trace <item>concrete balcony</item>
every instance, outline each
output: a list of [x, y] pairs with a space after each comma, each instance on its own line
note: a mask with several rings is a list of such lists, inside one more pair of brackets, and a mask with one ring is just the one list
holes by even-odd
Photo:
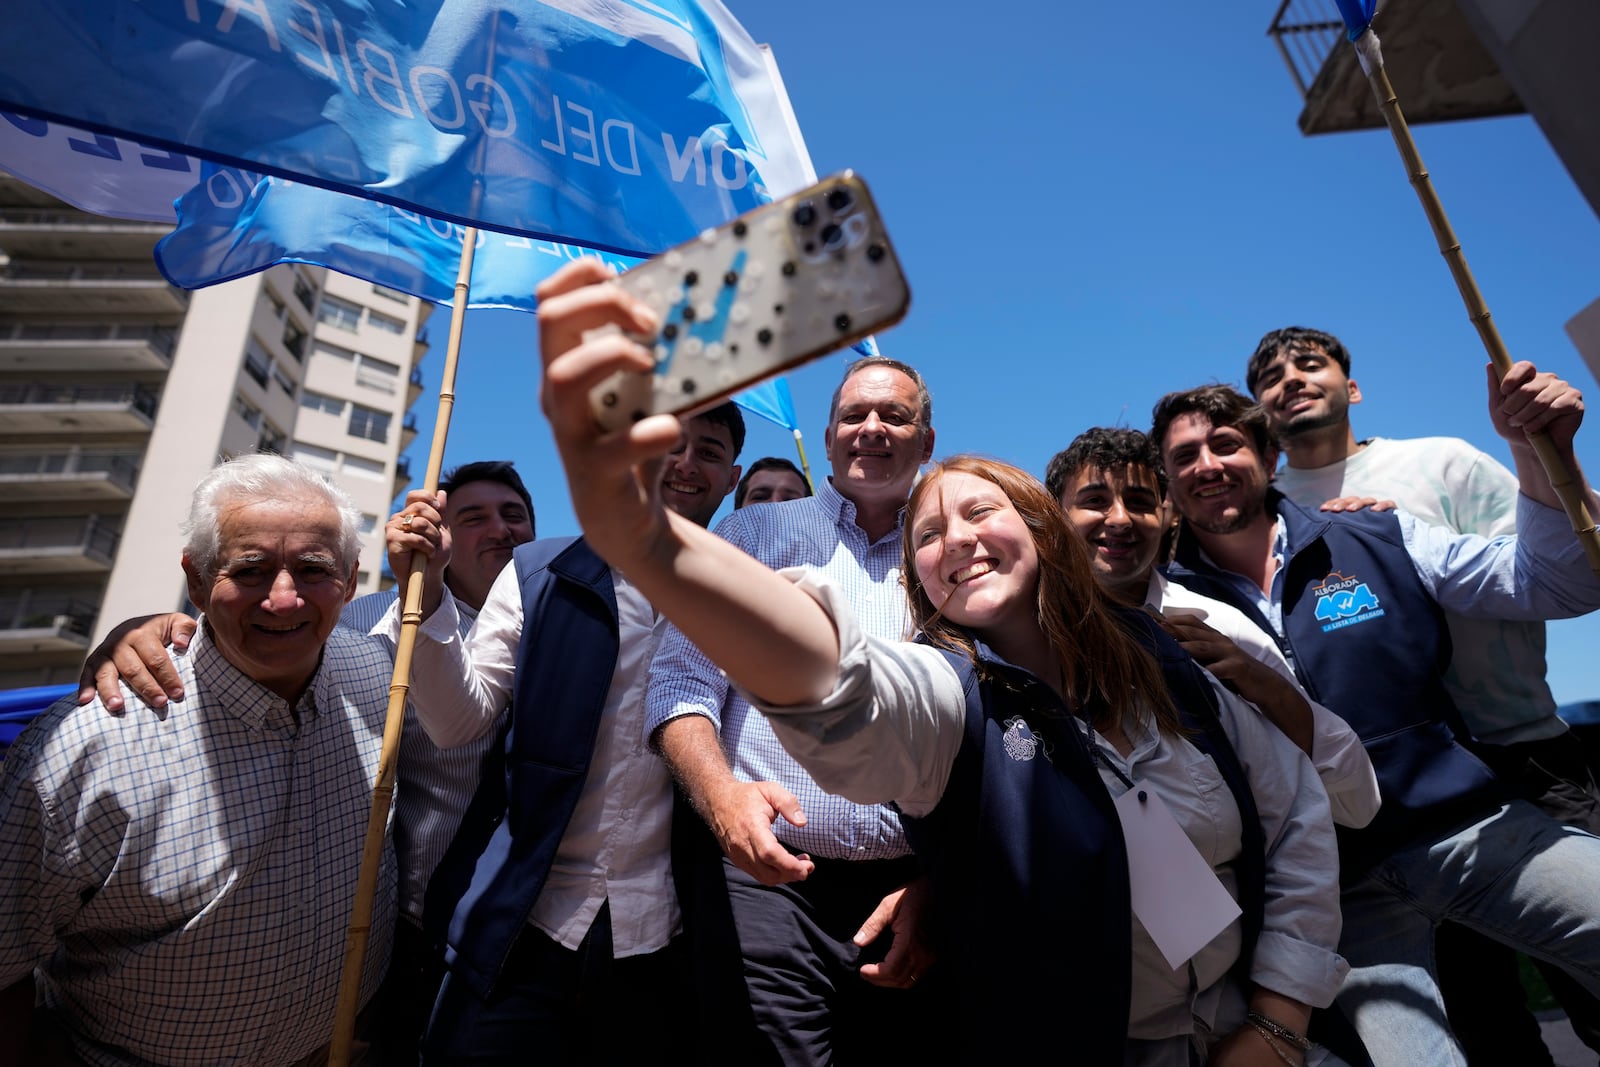
[[96, 515], [73, 517], [0, 520], [0, 575], [69, 574], [107, 574], [111, 568], [120, 539], [115, 520]]
[[408, 414], [403, 421], [401, 433], [400, 448], [402, 452], [408, 449], [417, 437], [419, 431], [417, 419], [414, 414]]
[[111, 324], [83, 324], [71, 322], [0, 323], [0, 372], [24, 372], [37, 376], [51, 372], [91, 371], [96, 372], [162, 371], [169, 370], [177, 340], [177, 328], [164, 326]]
[[159, 402], [157, 394], [145, 385], [129, 384], [98, 386], [44, 383], [0, 386], [0, 433], [19, 435], [32, 434], [68, 434], [147, 433], [152, 428]]
[[408, 380], [408, 390], [406, 408], [413, 406], [424, 391], [424, 382], [420, 367], [412, 370]]
[[73, 590], [25, 588], [19, 591], [0, 594], [0, 654], [9, 655], [88, 651], [99, 608], [83, 591]]
[[[1458, 8], [1457, 0], [1390, 0], [1381, 7], [1371, 26], [1381, 41], [1386, 68], [1408, 121], [1412, 124], [1520, 113], [1525, 107]], [[1385, 127], [1384, 119], [1350, 44], [1334, 0], [1283, 0], [1268, 30], [1303, 98], [1304, 108], [1297, 123], [1305, 135]]]
[[42, 452], [0, 452], [0, 492], [15, 500], [103, 500], [126, 501], [132, 499], [143, 458], [142, 452], [127, 450], [86, 450], [79, 448], [59, 448]]
[[108, 218], [63, 207], [54, 208], [7, 206], [0, 209], [0, 245], [14, 258], [47, 259], [108, 259], [131, 260], [151, 257], [156, 242], [173, 228], [167, 224]]
[[137, 315], [181, 315], [187, 308], [190, 294], [164, 280], [151, 266], [143, 263], [64, 263], [16, 260], [0, 269], [0, 313], [38, 315], [132, 314]]

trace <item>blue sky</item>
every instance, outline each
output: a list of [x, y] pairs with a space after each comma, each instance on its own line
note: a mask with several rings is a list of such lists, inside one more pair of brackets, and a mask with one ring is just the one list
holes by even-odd
[[[1382, 130], [1304, 139], [1296, 127], [1300, 96], [1265, 31], [1276, 5], [1269, 1], [1206, 5], [1165, 0], [1136, 3], [886, 4], [817, 0], [801, 5], [729, 0], [754, 39], [772, 44], [819, 175], [852, 167], [871, 184], [914, 292], [908, 320], [879, 339], [884, 352], [918, 365], [933, 388], [938, 455], [979, 450], [1041, 473], [1050, 455], [1091, 424], [1147, 426], [1152, 403], [1165, 392], [1212, 381], [1241, 382], [1245, 360], [1264, 331], [1296, 323], [1336, 332], [1350, 348], [1366, 401], [1353, 411], [1357, 436], [1457, 435], [1510, 462], [1485, 413], [1484, 357], [1389, 138]], [[1497, 323], [1513, 353], [1600, 393], [1562, 327], [1600, 292], [1600, 224], [1529, 117], [1418, 127], [1415, 136]], [[475, 311], [468, 318], [447, 462], [509, 457], [525, 473], [545, 536], [577, 532], [548, 432], [538, 412], [534, 320], [519, 313]], [[1551, 682], [1560, 702], [1600, 698], [1592, 651], [1600, 645], [1600, 619], [1550, 627]], [[845, 358], [835, 355], [789, 376], [814, 474], [827, 473], [821, 445], [829, 395]], [[753, 419], [744, 458], [795, 454], [788, 431]], [[1590, 473], [1600, 478], [1600, 418], [1591, 418], [1578, 445]], [[426, 394], [415, 408], [424, 431], [411, 450], [416, 472], [424, 468], [434, 401]], [[437, 386], [448, 311], [439, 310], [424, 375]]]

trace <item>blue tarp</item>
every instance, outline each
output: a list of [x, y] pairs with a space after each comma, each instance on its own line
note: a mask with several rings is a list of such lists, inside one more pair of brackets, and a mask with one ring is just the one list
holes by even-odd
[[60, 699], [76, 692], [76, 686], [71, 683], [4, 690], [0, 690], [0, 752], [9, 746], [33, 718]]

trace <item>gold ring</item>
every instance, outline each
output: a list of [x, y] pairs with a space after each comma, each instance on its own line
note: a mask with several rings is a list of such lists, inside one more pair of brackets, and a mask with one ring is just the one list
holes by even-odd
[[407, 514], [402, 517], [400, 525], [404, 528], [409, 530], [412, 524], [414, 516], [410, 514]]

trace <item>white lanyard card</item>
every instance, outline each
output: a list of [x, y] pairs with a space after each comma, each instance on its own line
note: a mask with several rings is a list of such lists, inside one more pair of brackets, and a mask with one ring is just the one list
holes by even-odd
[[1128, 856], [1132, 910], [1174, 971], [1184, 964], [1243, 913], [1157, 793], [1138, 781], [1114, 802], [1122, 827]]

